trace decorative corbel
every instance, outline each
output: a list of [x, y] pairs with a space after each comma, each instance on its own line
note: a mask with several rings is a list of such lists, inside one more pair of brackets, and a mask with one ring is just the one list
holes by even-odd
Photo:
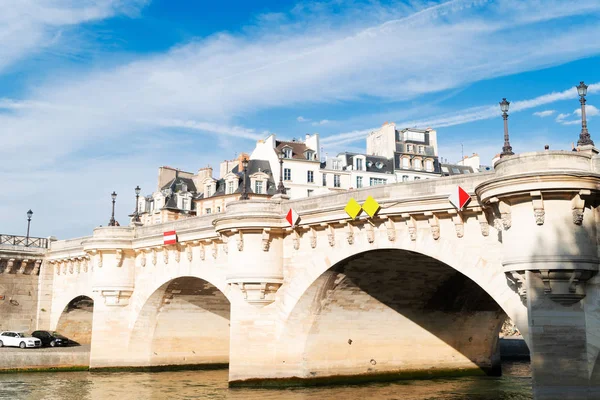
[[375, 239], [375, 232], [374, 227], [371, 221], [367, 220], [366, 229], [367, 240], [370, 244], [374, 243]]
[[90, 258], [89, 255], [86, 254], [83, 259], [84, 259], [83, 265], [83, 269], [86, 274], [88, 271]]
[[183, 243], [182, 245], [184, 246], [186, 254], [186, 256], [189, 262], [192, 262], [193, 258], [193, 249], [192, 244], [188, 243]]
[[545, 218], [545, 213], [542, 194], [541, 191], [531, 191], [530, 194], [532, 198], [532, 203], [534, 214], [535, 221], [537, 225], [543, 225]]
[[331, 247], [334, 247], [335, 245], [335, 230], [332, 224], [324, 224], [326, 227], [327, 232], [328, 242]]
[[430, 212], [424, 214], [429, 217], [428, 222], [430, 227], [432, 236], [434, 240], [438, 240], [440, 237], [440, 228], [439, 221], [437, 216]]
[[581, 197], [585, 196], [589, 196], [592, 192], [589, 190], [580, 190], [579, 193], [575, 194], [572, 199], [571, 203], [572, 207], [573, 223], [577, 225], [582, 225], [584, 215], [585, 205], [585, 200]]
[[409, 234], [411, 241], [416, 241], [417, 232], [416, 227], [416, 221], [412, 215], [408, 214], [402, 214], [402, 219], [403, 217], [408, 228]]
[[34, 267], [32, 273], [33, 275], [37, 275], [39, 274], [42, 261], [41, 259], [36, 259], [35, 262]]
[[116, 252], [116, 257], [117, 265], [116, 263], [117, 268], [123, 267], [122, 266], [124, 259], [124, 253], [122, 249], [117, 249]]
[[490, 203], [496, 206], [497, 208], [500, 219], [495, 219], [495, 225], [497, 229], [502, 230], [509, 230], [512, 224], [511, 209], [510, 203], [506, 202], [495, 197], [490, 199]]
[[385, 224], [386, 226], [388, 240], [392, 242], [395, 241], [396, 237], [396, 230], [395, 225], [393, 220], [388, 216]]
[[62, 273], [63, 275], [67, 275], [68, 269], [68, 263], [67, 259], [63, 259], [61, 260], [62, 268]]
[[311, 234], [310, 235], [310, 243], [312, 249], [316, 248], [317, 244], [317, 235], [316, 231], [312, 226], [310, 229]]
[[68, 266], [69, 273], [72, 274], [74, 273], [74, 263], [73, 258], [69, 258], [67, 262]]
[[216, 240], [213, 240], [212, 243], [212, 255], [213, 259], [216, 259], [218, 255], [218, 246]]
[[57, 275], [60, 275], [60, 267], [56, 260], [49, 260], [49, 262], [53, 267], [56, 272]]
[[542, 281], [544, 285], [544, 293], [547, 294], [552, 293], [552, 288], [550, 282], [550, 271], [548, 270], [540, 270], [541, 276]]
[[28, 259], [25, 259], [21, 261], [21, 264], [17, 272], [19, 274], [24, 274], [26, 268], [29, 261]]
[[296, 229], [292, 229], [293, 241], [293, 248], [296, 250], [298, 250], [300, 246], [300, 237], [298, 232]]
[[146, 257], [144, 249], [141, 249], [137, 251], [139, 260], [139, 264], [141, 267], [145, 267], [146, 263]]
[[199, 255], [201, 260], [204, 261], [205, 259], [205, 245], [201, 243], [199, 245]]
[[452, 220], [455, 226], [455, 229], [457, 237], [460, 238], [464, 237], [464, 221], [462, 217], [461, 213], [457, 212], [456, 214], [452, 216]]
[[75, 270], [77, 274], [80, 274], [81, 272], [81, 258], [79, 257], [76, 258], [76, 263]]
[[486, 214], [485, 210], [481, 209], [475, 211], [479, 211], [481, 212], [477, 214], [477, 219], [480, 225], [481, 232], [484, 237], [490, 236], [489, 235], [489, 225], [487, 221]]
[[350, 245], [354, 244], [354, 230], [353, 226], [349, 223], [347, 223], [346, 230], [348, 244]]
[[244, 245], [243, 233], [240, 229], [237, 233], [236, 242], [238, 251], [241, 252], [243, 251]]
[[262, 236], [261, 241], [262, 239], [262, 250], [266, 252], [269, 251], [270, 245], [270, 229], [263, 229]]
[[163, 260], [165, 265], [167, 265], [169, 262], [169, 255], [168, 250], [166, 246], [163, 246], [162, 250], [163, 256]]
[[226, 254], [228, 254], [228, 238], [226, 235], [222, 234], [219, 235], [222, 244], [223, 252]]
[[181, 249], [179, 245], [175, 245], [174, 258], [176, 263], [178, 263], [180, 262], [181, 254]]
[[151, 261], [153, 265], [156, 265], [157, 263], [157, 253], [156, 248], [152, 248], [151, 251]]

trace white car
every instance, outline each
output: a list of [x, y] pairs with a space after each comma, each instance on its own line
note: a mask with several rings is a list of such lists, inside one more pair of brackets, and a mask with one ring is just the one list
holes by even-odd
[[41, 347], [42, 343], [40, 339], [33, 337], [28, 337], [23, 333], [12, 331], [4, 331], [0, 333], [0, 347], [7, 346], [19, 347], [23, 349], [27, 347]]

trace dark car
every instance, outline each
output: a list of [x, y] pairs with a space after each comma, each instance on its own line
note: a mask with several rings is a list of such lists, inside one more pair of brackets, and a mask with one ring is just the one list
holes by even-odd
[[56, 332], [48, 331], [35, 331], [30, 335], [37, 338], [42, 341], [42, 346], [49, 346], [53, 347], [58, 346], [66, 346], [72, 343], [72, 341]]

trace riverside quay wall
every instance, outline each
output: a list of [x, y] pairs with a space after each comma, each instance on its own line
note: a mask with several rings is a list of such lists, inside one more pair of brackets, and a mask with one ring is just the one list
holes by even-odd
[[[38, 326], [52, 328], [86, 323], [82, 313], [90, 316], [90, 368], [146, 367], [189, 364], [220, 365], [228, 363], [230, 385], [266, 385], [311, 384], [467, 374], [499, 374], [498, 333], [507, 315], [513, 320], [530, 348], [535, 399], [600, 399], [600, 292], [598, 242], [600, 167], [596, 149], [583, 147], [579, 152], [550, 151], [520, 154], [501, 159], [490, 173], [379, 186], [290, 201], [285, 196], [231, 203], [223, 213], [184, 219], [160, 225], [96, 228], [89, 237], [53, 242], [42, 263], [40, 276], [52, 276], [51, 285], [40, 286], [39, 301], [50, 301]], [[459, 210], [447, 200], [459, 185], [470, 195], [470, 202]], [[364, 211], [353, 219], [344, 210], [355, 200]], [[164, 244], [164, 232], [176, 231], [176, 244]], [[300, 216], [292, 225], [284, 218], [291, 208]]]

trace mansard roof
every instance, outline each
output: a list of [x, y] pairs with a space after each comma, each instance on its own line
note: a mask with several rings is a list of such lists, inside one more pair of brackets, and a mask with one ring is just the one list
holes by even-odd
[[[260, 172], [264, 173], [268, 176], [266, 192], [267, 195], [274, 195], [276, 192], [276, 185], [271, 171], [269, 162], [265, 160], [249, 160], [247, 170], [248, 178], [246, 181], [246, 185], [247, 193], [251, 194], [254, 193], [252, 188], [250, 176], [256, 173]], [[209, 197], [213, 197], [226, 195], [226, 185], [227, 181], [222, 178], [216, 181], [216, 188], [214, 193]], [[238, 182], [238, 186], [234, 194], [242, 194], [243, 178], [243, 170], [238, 173], [239, 165], [236, 165], [230, 172], [237, 176]], [[205, 199], [204, 194], [201, 190], [195, 197], [195, 199]]]
[[316, 149], [312, 149], [307, 146], [304, 142], [286, 141], [275, 141], [275, 149], [277, 153], [281, 152], [283, 148], [288, 147], [292, 149], [292, 159], [307, 160], [305, 154], [307, 151], [311, 151], [316, 152]]
[[394, 168], [393, 159], [389, 159], [385, 157], [369, 155], [358, 153], [344, 152], [337, 155], [339, 156], [344, 156], [346, 160], [346, 165], [353, 165], [352, 158], [356, 156], [362, 156], [366, 158], [365, 168], [367, 172], [386, 173], [394, 173]]

